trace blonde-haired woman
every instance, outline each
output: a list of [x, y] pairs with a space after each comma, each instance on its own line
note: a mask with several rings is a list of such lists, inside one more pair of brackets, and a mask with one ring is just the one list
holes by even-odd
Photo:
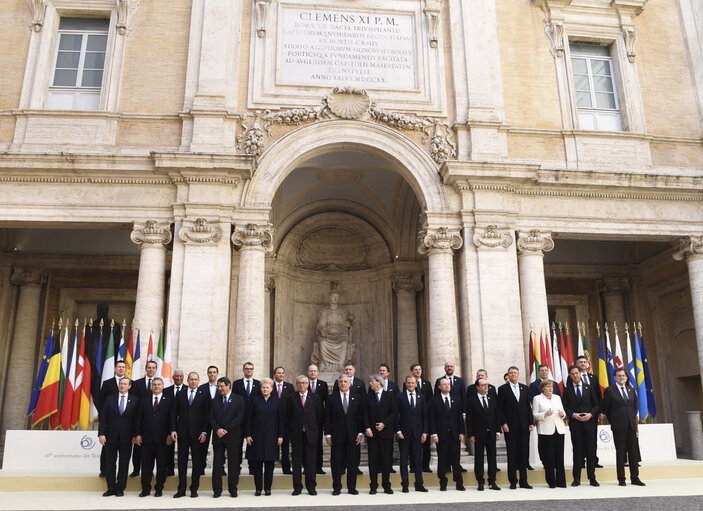
[[565, 427], [564, 423], [565, 413], [560, 397], [553, 393], [553, 382], [545, 379], [540, 385], [542, 393], [534, 398], [532, 407], [538, 435], [538, 448], [540, 457], [544, 465], [546, 481], [551, 489], [557, 487], [566, 488], [566, 481], [564, 465], [564, 441]]

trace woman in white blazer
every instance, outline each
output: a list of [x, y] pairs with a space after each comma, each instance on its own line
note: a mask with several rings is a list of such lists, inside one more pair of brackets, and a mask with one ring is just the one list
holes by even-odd
[[565, 427], [564, 423], [565, 413], [560, 397], [553, 393], [553, 381], [545, 380], [540, 383], [542, 393], [534, 398], [532, 405], [534, 419], [536, 424], [538, 436], [538, 450], [545, 469], [545, 478], [550, 488], [560, 487], [565, 489], [566, 483], [564, 464], [564, 441]]

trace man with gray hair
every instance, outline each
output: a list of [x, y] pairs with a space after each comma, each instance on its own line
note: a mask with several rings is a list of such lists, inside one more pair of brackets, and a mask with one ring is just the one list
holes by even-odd
[[396, 429], [397, 406], [394, 393], [383, 390], [384, 379], [379, 373], [371, 377], [369, 383], [369, 391], [365, 408], [365, 433], [367, 437], [369, 465], [370, 489], [370, 494], [376, 494], [378, 485], [378, 473], [381, 471], [384, 493], [393, 494], [390, 481], [390, 475], [392, 460], [393, 440]]
[[305, 485], [309, 495], [317, 495], [316, 484], [317, 446], [320, 440], [321, 431], [324, 415], [321, 399], [315, 394], [309, 391], [309, 385], [308, 376], [300, 375], [295, 379], [296, 391], [286, 396], [285, 419], [290, 437], [292, 469], [293, 495], [300, 495], [302, 491], [302, 469], [305, 469]]

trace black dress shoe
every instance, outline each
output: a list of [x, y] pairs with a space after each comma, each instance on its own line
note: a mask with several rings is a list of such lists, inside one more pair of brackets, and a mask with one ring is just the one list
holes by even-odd
[[173, 471], [172, 469], [167, 471], [167, 476], [174, 476], [175, 474], [174, 469]]
[[619, 481], [619, 486], [626, 486], [626, 482], [624, 481]]
[[213, 498], [218, 498], [220, 497], [222, 492], [220, 491], [214, 491], [213, 494]]
[[429, 491], [428, 490], [426, 487], [422, 486], [419, 486], [415, 487], [415, 489], [416, 492], [421, 492], [425, 493]]
[[397, 473], [395, 469], [392, 467], [391, 466], [390, 473]]
[[531, 470], [531, 471], [535, 469], [530, 465], [528, 463], [527, 468], [527, 470]]
[[233, 490], [235, 491], [230, 491], [229, 493], [232, 498], [237, 498], [238, 495], [237, 490]]
[[106, 478], [106, 474], [104, 472], [100, 472], [99, 475], [100, 478]]
[[104, 497], [114, 496], [116, 492], [112, 490], [107, 490], [101, 495]]
[[122, 497], [124, 496], [124, 492], [122, 490], [118, 490], [113, 494], [117, 497]]
[[155, 490], [154, 496], [157, 497], [161, 497], [162, 495], [162, 490]]
[[358, 490], [354, 489], [350, 489], [349, 491], [348, 489], [348, 494], [353, 495], [357, 495], [359, 494]]
[[603, 468], [603, 465], [599, 464], [601, 463], [596, 463], [595, 468]]
[[478, 485], [477, 490], [480, 491], [484, 491], [484, 485], [485, 484], [481, 483], [479, 484]]
[[294, 491], [293, 489], [292, 495], [295, 496], [299, 495], [301, 494], [301, 490], [295, 489]]
[[428, 467], [423, 468], [423, 473], [430, 473], [434, 472]]
[[262, 493], [261, 490], [256, 490], [254, 495], [257, 496], [261, 496]]
[[533, 489], [533, 487], [528, 483], [521, 483], [520, 486], [520, 488], [527, 489]]
[[341, 491], [337, 489], [336, 489], [332, 491], [332, 495], [337, 496], [341, 494]]
[[407, 486], [403, 486], [401, 490], [402, 493], [409, 493], [409, 490]]
[[369, 494], [371, 495], [375, 495], [377, 492], [378, 491], [374, 488], [372, 488], [371, 490], [370, 488]]
[[387, 494], [392, 494], [395, 492], [390, 488], [386, 488], [385, 490], [384, 488], [384, 493]]
[[633, 485], [640, 486], [646, 486], [644, 482], [643, 482], [638, 478], [636, 479], [631, 480], [631, 484]]
[[510, 488], [512, 490], [516, 489], [517, 485], [514, 483], [510, 483], [509, 489]]
[[491, 490], [495, 490], [499, 491], [502, 489], [495, 483], [491, 483], [489, 486], [489, 487]]
[[197, 498], [198, 496], [198, 495], [197, 491], [191, 491], [190, 497], [193, 498]]
[[185, 496], [186, 495], [185, 491], [179, 491], [173, 495], [173, 498], [180, 498]]
[[457, 484], [456, 486], [456, 490], [459, 491], [465, 491], [465, 488], [463, 484]]
[[324, 475], [327, 473], [322, 469], [318, 469], [316, 473], [319, 475]]
[[552, 483], [549, 483], [548, 486], [551, 490], [552, 489], [556, 488], [556, 485]]
[[461, 472], [465, 473], [469, 471], [463, 467], [460, 466]]
[[140, 474], [141, 473], [137, 470], [133, 471], [130, 475], [130, 477], [138, 477]]
[[316, 490], [314, 489], [309, 489], [308, 492], [308, 494], [312, 496], [316, 496], [317, 494]]
[[576, 487], [580, 485], [580, 481], [578, 480], [574, 480], [571, 484], [572, 487]]
[[283, 469], [282, 473], [287, 475], [291, 475], [292, 474], [292, 470], [289, 468], [287, 469]]
[[502, 470], [498, 467], [496, 467], [496, 472], [500, 472]]
[[440, 491], [444, 491], [443, 492], [447, 490], [446, 484], [444, 485], [440, 485]]
[[357, 475], [361, 475], [363, 474], [363, 470], [362, 472], [361, 470], [357, 468], [357, 472], [356, 470]]
[[591, 479], [590, 481], [590, 485], [595, 487], [599, 487], [600, 485], [596, 479]]
[[145, 497], [150, 495], [150, 491], [148, 490], [144, 490], [139, 493], [139, 497]]
[[264, 493], [265, 496], [270, 496], [271, 494], [271, 490], [265, 490]]

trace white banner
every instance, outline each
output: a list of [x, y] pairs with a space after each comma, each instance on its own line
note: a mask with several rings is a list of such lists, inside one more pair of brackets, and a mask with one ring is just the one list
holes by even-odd
[[101, 447], [97, 438], [97, 431], [60, 431], [8, 430], [6, 435], [3, 464], [3, 472], [16, 472], [21, 473], [65, 475], [84, 474], [96, 475], [99, 471], [99, 462]]

